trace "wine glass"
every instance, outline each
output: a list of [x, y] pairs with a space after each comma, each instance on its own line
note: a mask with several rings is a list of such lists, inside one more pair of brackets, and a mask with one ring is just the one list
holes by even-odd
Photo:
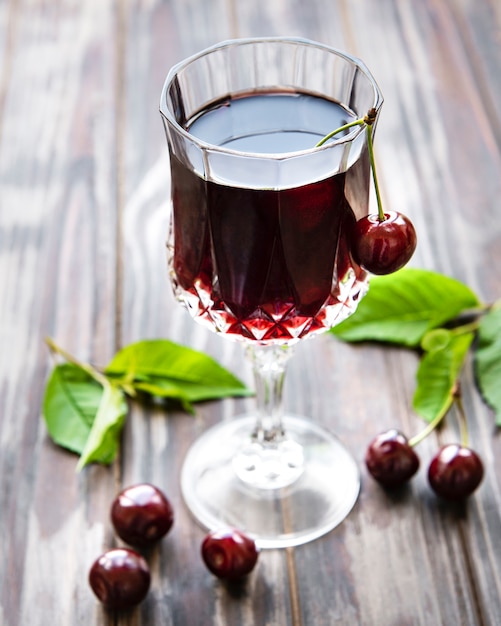
[[358, 467], [349, 452], [333, 434], [306, 418], [282, 413], [282, 393], [287, 363], [297, 342], [325, 331], [351, 314], [367, 289], [367, 275], [350, 256], [349, 234], [354, 222], [368, 212], [370, 167], [364, 127], [352, 127], [319, 148], [314, 145], [332, 130], [365, 115], [373, 107], [378, 114], [383, 98], [371, 74], [360, 60], [325, 45], [302, 39], [280, 37], [231, 40], [214, 46], [176, 65], [167, 76], [159, 103], [170, 155], [172, 208], [168, 244], [168, 266], [175, 294], [196, 320], [222, 336], [243, 342], [254, 372], [256, 396], [256, 413], [226, 421], [206, 431], [191, 447], [182, 467], [181, 486], [186, 505], [205, 528], [236, 527], [254, 537], [262, 549], [304, 544], [330, 531], [347, 516], [357, 499], [360, 486]]

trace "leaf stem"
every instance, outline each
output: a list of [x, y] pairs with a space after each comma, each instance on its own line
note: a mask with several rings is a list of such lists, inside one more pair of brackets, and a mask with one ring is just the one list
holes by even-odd
[[74, 357], [61, 347], [56, 344], [50, 337], [46, 337], [45, 340], [51, 351], [60, 355], [67, 361], [80, 368], [90, 375], [95, 380], [102, 385], [105, 386], [110, 383], [107, 378], [97, 370], [90, 365], [80, 361]]

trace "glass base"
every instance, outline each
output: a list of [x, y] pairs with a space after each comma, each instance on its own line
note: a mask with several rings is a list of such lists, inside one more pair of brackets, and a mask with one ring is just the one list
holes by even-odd
[[[288, 416], [282, 418], [287, 440], [280, 445], [278, 452], [265, 455], [256, 454], [256, 463], [249, 452], [255, 444], [251, 438], [256, 422], [255, 416], [248, 416], [217, 425], [206, 432], [190, 448], [182, 469], [181, 486], [185, 502], [196, 519], [209, 530], [230, 526], [244, 531], [253, 537], [260, 548], [280, 548], [304, 544], [325, 534], [341, 523], [353, 508], [360, 490], [360, 476], [355, 460], [335, 436], [305, 418]], [[280, 467], [281, 462], [286, 470], [284, 475]]]

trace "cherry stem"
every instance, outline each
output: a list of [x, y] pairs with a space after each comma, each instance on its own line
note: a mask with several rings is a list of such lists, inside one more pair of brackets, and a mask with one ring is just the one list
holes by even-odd
[[361, 126], [365, 124], [365, 118], [362, 118], [355, 120], [335, 129], [328, 134], [319, 141], [314, 147], [319, 147], [325, 144], [326, 142], [339, 133], [354, 127], [357, 126]]
[[442, 408], [437, 414], [422, 431], [407, 441], [410, 447], [414, 447], [426, 438], [440, 424], [448, 412], [452, 404], [454, 397], [455, 390], [453, 391]]
[[463, 447], [468, 447], [468, 434], [466, 414], [462, 400], [461, 388], [459, 381], [456, 381], [447, 400], [442, 408], [439, 412], [420, 433], [408, 440], [408, 444], [410, 447], [414, 447], [426, 438], [440, 423], [444, 418], [455, 401], [460, 417], [461, 443]]
[[372, 123], [370, 124], [366, 124], [366, 132], [368, 149], [373, 180], [376, 195], [378, 211], [378, 218], [380, 222], [385, 221], [386, 217], [382, 206], [382, 202], [376, 170], [375, 160], [372, 136]]
[[459, 415], [460, 431], [460, 435], [461, 443], [463, 447], [468, 447], [468, 433], [466, 413], [464, 409], [461, 391], [458, 383], [454, 393], [454, 398]]
[[354, 127], [357, 126], [365, 126], [368, 150], [378, 209], [378, 218], [380, 222], [385, 221], [386, 217], [383, 209], [376, 169], [372, 135], [372, 127], [376, 117], [376, 109], [371, 109], [364, 118], [354, 120], [336, 129], [325, 136], [317, 143], [315, 147], [319, 147], [323, 145], [329, 140], [339, 133]]

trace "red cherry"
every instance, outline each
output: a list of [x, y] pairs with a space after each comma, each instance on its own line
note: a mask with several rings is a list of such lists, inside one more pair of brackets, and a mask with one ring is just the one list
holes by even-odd
[[211, 531], [203, 540], [201, 548], [202, 557], [208, 569], [218, 578], [232, 580], [238, 579], [250, 573], [256, 564], [259, 552], [253, 539], [236, 529]]
[[89, 584], [97, 597], [107, 608], [121, 610], [130, 608], [140, 603], [146, 596], [150, 586], [151, 577], [148, 565], [144, 558], [133, 550], [120, 548], [107, 551], [96, 560], [89, 571]]
[[128, 544], [139, 547], [150, 546], [167, 534], [173, 524], [174, 516], [172, 506], [160, 489], [147, 483], [130, 486], [126, 488], [119, 493], [113, 502], [110, 515], [114, 527], [119, 537]]
[[437, 494], [445, 499], [453, 501], [465, 499], [474, 492], [483, 479], [484, 471], [483, 464], [480, 458], [472, 449], [456, 444], [450, 444], [441, 448], [431, 462], [428, 473], [428, 479], [431, 487]]
[[413, 448], [409, 444], [407, 438], [399, 431], [391, 429], [376, 436], [369, 445], [366, 452], [365, 460], [368, 470], [375, 480], [384, 486], [389, 488], [400, 486], [410, 479], [418, 470], [420, 463], [419, 459]]
[[352, 241], [352, 253], [355, 261], [369, 273], [381, 275], [388, 274], [396, 271], [405, 265], [413, 255], [417, 242], [416, 232], [412, 223], [405, 215], [397, 212], [387, 212], [384, 220], [380, 220], [378, 214], [372, 214], [365, 216], [355, 223]]

